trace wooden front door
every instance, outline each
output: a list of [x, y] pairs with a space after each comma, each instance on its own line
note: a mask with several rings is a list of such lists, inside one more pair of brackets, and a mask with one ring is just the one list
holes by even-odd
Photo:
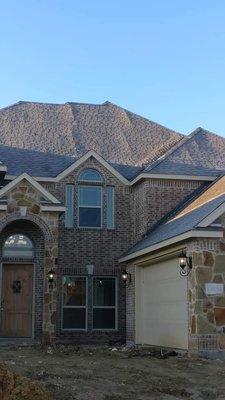
[[1, 320], [0, 333], [2, 337], [32, 337], [32, 320], [33, 286], [33, 264], [3, 264], [2, 275], [2, 284], [1, 307]]

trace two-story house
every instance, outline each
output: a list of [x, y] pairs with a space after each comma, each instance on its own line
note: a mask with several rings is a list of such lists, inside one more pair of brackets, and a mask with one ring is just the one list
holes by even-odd
[[109, 162], [92, 149], [78, 157], [72, 157], [0, 145], [0, 171], [1, 177], [0, 200], [1, 311], [0, 326], [0, 340], [25, 340], [29, 343], [38, 340], [48, 342], [109, 344], [114, 343], [153, 345], [179, 348], [193, 351], [211, 351], [222, 354], [225, 348], [225, 242], [224, 238], [225, 216], [225, 180], [224, 139], [200, 128], [185, 138], [181, 137], [170, 149], [143, 166]]

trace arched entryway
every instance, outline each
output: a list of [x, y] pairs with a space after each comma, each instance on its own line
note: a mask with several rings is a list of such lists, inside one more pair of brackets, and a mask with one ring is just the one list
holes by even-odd
[[43, 233], [39, 227], [29, 220], [17, 220], [10, 223], [2, 230], [0, 238], [1, 264], [1, 304], [0, 327], [0, 337], [9, 338], [41, 338], [42, 332], [44, 284], [44, 257], [45, 239]]

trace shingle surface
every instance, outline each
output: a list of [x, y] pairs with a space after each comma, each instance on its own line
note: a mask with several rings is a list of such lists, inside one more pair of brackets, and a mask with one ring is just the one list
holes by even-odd
[[145, 172], [153, 174], [171, 174], [202, 175], [215, 176], [225, 171], [225, 138], [224, 138], [200, 128], [198, 128], [193, 134], [188, 137], [183, 139], [159, 159], [146, 167]]
[[[7, 174], [12, 175], [19, 175], [25, 172], [32, 176], [37, 177], [55, 177], [64, 170], [75, 162], [76, 160], [74, 157], [62, 156], [50, 153], [45, 153], [37, 151], [24, 149], [20, 149], [12, 147], [4, 146], [0, 146], [0, 160], [3, 164], [7, 166]], [[136, 176], [141, 169], [140, 167], [118, 164], [111, 164], [119, 173], [129, 180]]]
[[160, 225], [154, 230], [148, 234], [145, 238], [135, 245], [127, 254], [131, 254], [135, 252], [156, 244], [168, 239], [170, 239], [194, 229], [199, 223], [213, 211], [223, 203], [225, 202], [225, 194], [224, 194], [206, 203], [185, 215], [179, 218], [174, 218]]
[[183, 135], [126, 110], [109, 102], [98, 105], [74, 103], [56, 104], [25, 102], [20, 102], [16, 104], [0, 110], [0, 144], [22, 148], [28, 148], [41, 151], [73, 156], [78, 158], [88, 151], [92, 149], [109, 161], [122, 164], [140, 165], [155, 159], [170, 148], [181, 139]]

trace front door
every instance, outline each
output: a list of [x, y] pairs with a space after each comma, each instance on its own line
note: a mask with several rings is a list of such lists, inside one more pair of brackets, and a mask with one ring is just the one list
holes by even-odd
[[32, 337], [32, 314], [33, 292], [33, 264], [3, 264], [2, 273], [2, 284], [1, 307], [1, 322], [0, 333], [2, 337]]

